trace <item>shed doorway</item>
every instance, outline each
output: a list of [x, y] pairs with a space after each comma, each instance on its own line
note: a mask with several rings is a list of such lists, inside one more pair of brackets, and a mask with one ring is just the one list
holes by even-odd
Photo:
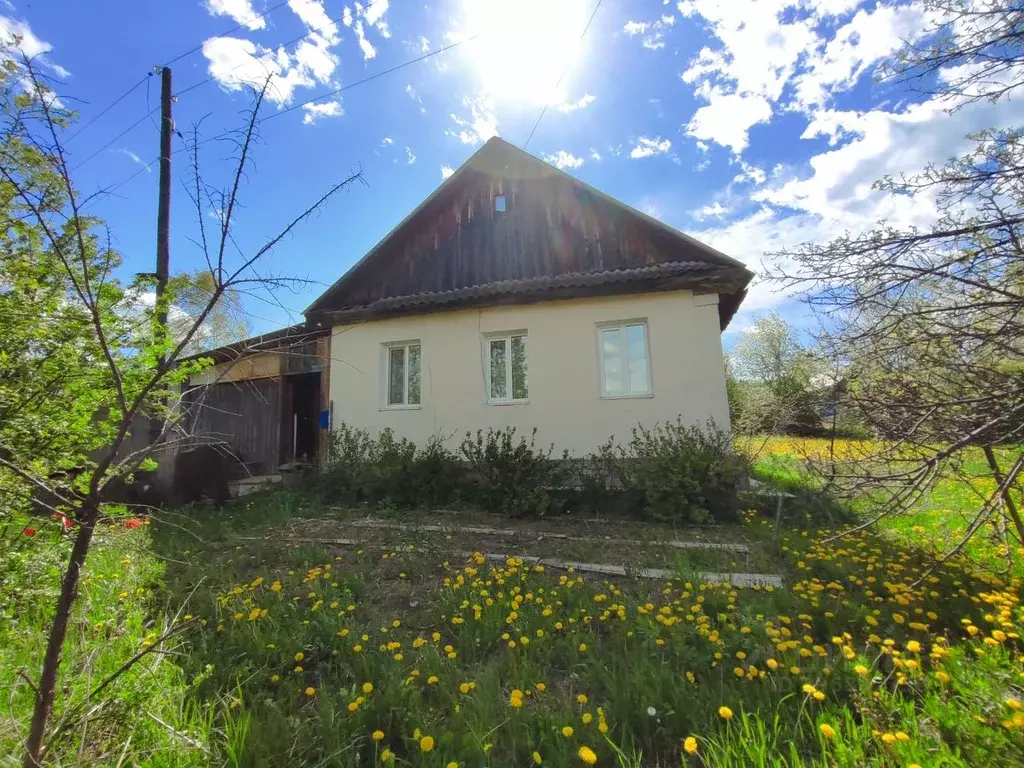
[[282, 464], [297, 460], [316, 463], [319, 442], [320, 384], [321, 374], [316, 372], [285, 376], [285, 406], [286, 423], [282, 425]]

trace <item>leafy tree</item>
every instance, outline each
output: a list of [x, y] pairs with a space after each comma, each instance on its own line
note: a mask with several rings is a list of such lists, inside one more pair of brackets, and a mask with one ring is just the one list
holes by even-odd
[[[243, 340], [251, 335], [251, 327], [242, 303], [241, 292], [235, 288], [221, 294], [196, 335], [185, 347], [185, 354], [190, 355]], [[168, 315], [172, 338], [183, 338], [194, 318], [203, 311], [216, 291], [216, 276], [209, 270], [198, 270], [193, 273], [174, 276], [170, 281], [169, 290], [174, 297], [174, 305]]]
[[[211, 278], [199, 286], [208, 293], [205, 303], [197, 297], [191, 321], [175, 333], [158, 320], [185, 291], [168, 290], [157, 306], [139, 313], [137, 297], [146, 284], [123, 285], [114, 277], [119, 261], [100, 222], [83, 213], [87, 203], [72, 183], [61, 135], [72, 117], [29, 59], [14, 60], [11, 50], [0, 54], [0, 161], [0, 321], [5, 323], [0, 350], [0, 492], [17, 506], [31, 497], [35, 503], [61, 511], [74, 541], [64, 572], [38, 680], [34, 683], [35, 703], [24, 758], [26, 768], [42, 765], [48, 724], [57, 691], [61, 656], [82, 569], [103, 511], [104, 490], [113, 480], [129, 475], [175, 441], [175, 413], [162, 405], [176, 385], [198, 368], [198, 364], [180, 362], [223, 298], [243, 288], [269, 284], [252, 270], [255, 264], [306, 218], [361, 174], [353, 175], [329, 189], [258, 249], [228, 261], [231, 226], [257, 134], [259, 110], [270, 78], [256, 94], [244, 128], [235, 135], [236, 165], [226, 190], [214, 205], [201, 177], [197, 140], [191, 146], [201, 244]], [[126, 451], [127, 437], [139, 419], [157, 421], [156, 439], [142, 449]], [[224, 211], [216, 235], [207, 240], [203, 215], [211, 206]]]
[[821, 419], [815, 394], [815, 380], [821, 368], [819, 361], [802, 345], [793, 329], [775, 312], [757, 320], [740, 338], [729, 355], [727, 384], [736, 432], [750, 434], [816, 434], [821, 432]]
[[[849, 493], [871, 492], [879, 503], [873, 520], [910, 509], [944, 474], [962, 473], [967, 450], [981, 448], [986, 458], [993, 490], [983, 494], [954, 553], [987, 524], [1004, 540], [1008, 559], [1024, 542], [1024, 527], [1014, 499], [1024, 465], [1024, 453], [1015, 449], [1008, 466], [1000, 466], [993, 446], [1020, 443], [1024, 429], [1024, 174], [1024, 134], [1019, 126], [990, 128], [970, 135], [971, 149], [960, 157], [917, 174], [880, 180], [876, 187], [896, 195], [924, 195], [936, 202], [937, 216], [929, 228], [900, 230], [884, 225], [856, 235], [846, 234], [827, 243], [814, 243], [774, 254], [774, 277], [784, 285], [801, 290], [804, 300], [829, 319], [822, 338], [831, 357], [842, 364], [851, 382], [845, 401], [873, 431], [888, 438], [877, 454], [828, 470], [842, 475]], [[887, 77], [909, 83], [944, 100], [952, 112], [980, 99], [997, 101], [1011, 97], [1024, 81], [1024, 13], [1018, 5], [986, 0], [941, 1], [924, 3], [935, 24], [923, 45], [908, 46], [883, 69]]]

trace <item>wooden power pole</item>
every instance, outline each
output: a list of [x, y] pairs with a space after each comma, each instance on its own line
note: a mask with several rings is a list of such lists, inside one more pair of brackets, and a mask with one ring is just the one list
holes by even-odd
[[163, 67], [161, 71], [161, 106], [159, 182], [157, 228], [156, 283], [156, 298], [158, 331], [163, 337], [167, 332], [167, 311], [162, 302], [169, 278], [169, 226], [171, 183], [171, 147], [173, 127], [172, 112], [172, 73], [170, 67]]
[[[165, 343], [168, 335], [168, 313], [165, 303], [165, 295], [169, 277], [169, 254], [171, 175], [171, 149], [173, 128], [172, 109], [172, 73], [170, 67], [162, 67], [161, 72], [161, 104], [159, 173], [157, 228], [155, 308], [155, 337], [161, 343]], [[158, 440], [163, 426], [163, 417], [154, 415], [149, 420], [149, 437], [151, 445]], [[162, 353], [158, 365], [163, 363], [165, 357]]]

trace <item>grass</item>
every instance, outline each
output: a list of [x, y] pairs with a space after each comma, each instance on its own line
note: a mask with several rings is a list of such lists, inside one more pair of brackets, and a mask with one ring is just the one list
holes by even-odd
[[[832, 544], [829, 529], [787, 529], [775, 540], [772, 520], [749, 513], [739, 528], [693, 530], [564, 520], [521, 523], [512, 539], [468, 535], [466, 525], [512, 523], [470, 516], [394, 516], [394, 522], [440, 522], [457, 530], [438, 532], [355, 529], [350, 523], [366, 511], [327, 510], [300, 493], [285, 490], [240, 500], [223, 512], [165, 515], [140, 528], [107, 527], [91, 556], [64, 668], [56, 721], [74, 722], [54, 741], [51, 759], [61, 765], [414, 766], [596, 765], [761, 766], [966, 766], [1023, 764], [1024, 734], [1020, 580], [984, 576], [965, 558], [931, 571], [919, 543], [890, 532], [862, 533]], [[0, 605], [0, 687], [12, 690], [8, 717], [0, 720], [0, 753], [17, 755], [32, 696], [17, 671], [35, 675], [46, 621], [67, 543], [41, 523], [33, 538], [9, 531], [0, 550], [4, 558]], [[667, 551], [655, 541], [683, 537], [750, 542], [755, 569], [784, 573], [784, 589], [740, 588], [700, 581], [699, 570], [733, 571], [737, 555]], [[676, 570], [671, 581], [616, 579], [456, 554], [463, 551], [550, 552], [571, 560], [658, 563]], [[153, 653], [114, 683], [100, 710], [86, 718], [72, 717], [97, 684], [148, 643], [175, 655]], [[562, 547], [542, 534], [553, 529], [588, 539]], [[770, 461], [800, 477], [793, 455], [779, 449]], [[353, 545], [305, 543], [293, 538], [358, 539]], [[156, 642], [165, 628], [182, 627], [182, 641]]]

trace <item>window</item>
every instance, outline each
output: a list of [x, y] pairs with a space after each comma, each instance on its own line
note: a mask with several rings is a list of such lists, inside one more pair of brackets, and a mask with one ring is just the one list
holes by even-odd
[[528, 400], [527, 336], [524, 332], [486, 338], [486, 355], [485, 366], [488, 400], [493, 403], [507, 403]]
[[645, 322], [631, 322], [617, 325], [603, 326], [599, 327], [599, 342], [600, 370], [602, 386], [602, 397], [621, 397], [651, 395], [651, 390], [646, 327]]
[[404, 407], [421, 405], [421, 347], [419, 342], [387, 345], [387, 368], [386, 403], [388, 407]]
[[506, 208], [506, 202], [504, 194], [499, 194], [494, 197], [494, 206], [496, 212], [505, 212]]

